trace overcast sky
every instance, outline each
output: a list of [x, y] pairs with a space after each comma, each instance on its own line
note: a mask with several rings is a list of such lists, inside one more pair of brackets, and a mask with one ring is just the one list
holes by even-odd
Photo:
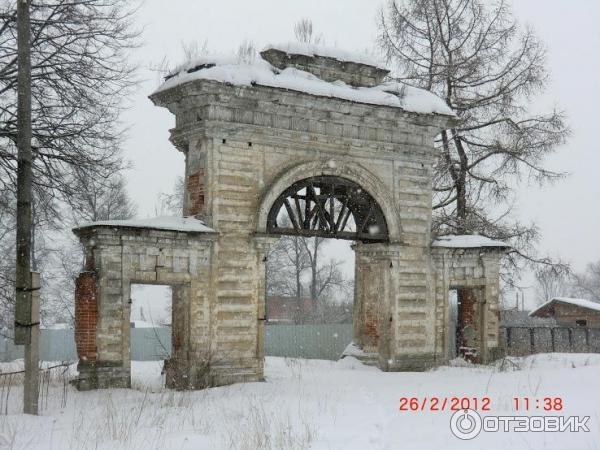
[[[166, 110], [154, 107], [147, 97], [158, 86], [158, 77], [147, 68], [167, 57], [174, 65], [182, 60], [182, 42], [207, 41], [210, 51], [221, 53], [235, 50], [244, 39], [253, 40], [259, 49], [268, 43], [293, 40], [293, 23], [304, 17], [311, 18], [317, 31], [323, 33], [327, 45], [350, 50], [362, 50], [373, 47], [376, 33], [376, 17], [380, 1], [373, 0], [222, 0], [218, 2], [202, 0], [146, 0], [138, 15], [139, 23], [144, 25], [143, 44], [132, 56], [143, 66], [140, 76], [143, 80], [123, 119], [130, 129], [125, 148], [126, 157], [135, 165], [128, 177], [130, 195], [139, 204], [139, 217], [154, 216], [158, 193], [171, 191], [176, 177], [183, 174], [183, 158], [168, 141], [168, 130], [174, 126], [174, 118]], [[548, 160], [548, 167], [570, 172], [570, 177], [554, 186], [542, 188], [521, 187], [518, 203], [518, 213], [522, 221], [536, 221], [543, 235], [540, 251], [563, 257], [579, 271], [588, 263], [600, 259], [600, 154], [597, 138], [600, 134], [597, 118], [600, 107], [600, 27], [600, 2], [588, 0], [520, 0], [514, 4], [515, 15], [521, 22], [531, 24], [548, 47], [548, 64], [552, 80], [547, 95], [539, 100], [540, 105], [557, 105], [567, 111], [573, 135], [569, 142]]]

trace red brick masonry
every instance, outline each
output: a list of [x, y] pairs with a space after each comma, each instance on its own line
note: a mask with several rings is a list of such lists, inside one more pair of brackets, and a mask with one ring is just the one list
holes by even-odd
[[189, 175], [187, 182], [187, 189], [189, 197], [189, 203], [187, 209], [183, 214], [187, 216], [197, 216], [203, 212], [204, 202], [204, 186], [205, 182], [204, 177], [204, 170], [200, 168], [197, 173]]
[[468, 337], [465, 332], [469, 327], [476, 331], [477, 327], [476, 312], [476, 305], [477, 299], [474, 289], [470, 288], [458, 288], [458, 295], [459, 302], [458, 313], [458, 318], [457, 327], [459, 352], [464, 358], [475, 363], [478, 355], [472, 353], [468, 349], [478, 347], [477, 343], [473, 341], [474, 336], [474, 331], [470, 331], [472, 336]]
[[97, 356], [96, 334], [98, 318], [97, 297], [97, 283], [96, 274], [92, 272], [82, 272], [76, 280], [75, 295], [75, 339], [78, 356], [82, 360], [96, 360]]

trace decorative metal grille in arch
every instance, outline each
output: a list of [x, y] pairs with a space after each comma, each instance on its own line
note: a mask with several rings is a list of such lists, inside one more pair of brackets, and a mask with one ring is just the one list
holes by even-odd
[[313, 236], [371, 242], [385, 242], [389, 240], [387, 224], [381, 208], [371, 195], [354, 182], [344, 178], [335, 176], [318, 176], [301, 180], [293, 184], [280, 195], [274, 203], [267, 217], [267, 232], [275, 234]]

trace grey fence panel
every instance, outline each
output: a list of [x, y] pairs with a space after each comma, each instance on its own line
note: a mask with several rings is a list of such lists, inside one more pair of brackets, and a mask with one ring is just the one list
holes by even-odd
[[600, 353], [600, 329], [591, 328], [588, 330], [589, 340], [589, 348], [591, 352], [596, 352]]
[[587, 336], [587, 329], [583, 328], [571, 328], [571, 341], [572, 345], [571, 350], [576, 353], [583, 353], [588, 351]]
[[23, 358], [24, 350], [23, 352], [23, 347], [17, 346], [14, 345], [12, 340], [1, 336], [0, 341], [0, 361], [5, 362], [12, 361], [16, 359]]
[[[40, 332], [40, 359], [46, 361], [73, 361], [77, 359], [73, 330], [65, 329], [42, 329]], [[7, 362], [24, 357], [24, 346], [16, 345], [11, 339], [5, 338], [0, 338], [0, 361]]]
[[568, 328], [554, 328], [554, 352], [562, 352], [566, 353], [571, 351], [570, 333]]
[[512, 327], [507, 334], [510, 338], [508, 345], [509, 355], [518, 356], [527, 355], [532, 352], [531, 345], [531, 336], [529, 328], [521, 327]]
[[168, 359], [171, 354], [171, 328], [132, 328], [130, 336], [130, 359], [136, 361], [151, 361]]
[[74, 331], [69, 329], [63, 330], [41, 330], [40, 349], [40, 355], [43, 355], [43, 360], [50, 361], [72, 361], [77, 359], [77, 356], [74, 338]]
[[[130, 348], [131, 352], [131, 359], [143, 361], [165, 359], [169, 357], [171, 349], [171, 328], [133, 328], [131, 332]], [[74, 331], [69, 329], [61, 330], [42, 329], [40, 335], [40, 359], [44, 361], [77, 361], [77, 356], [74, 338]], [[11, 339], [5, 338], [0, 338], [0, 361], [5, 362], [23, 358], [24, 354], [24, 347], [15, 345]]]
[[345, 348], [352, 340], [353, 328], [351, 324], [312, 324], [308, 325], [269, 325], [265, 327], [265, 353], [269, 356], [276, 356], [300, 358], [338, 360]]
[[538, 353], [548, 353], [553, 351], [552, 346], [552, 332], [550, 328], [541, 328], [539, 329], [534, 329], [534, 347]]

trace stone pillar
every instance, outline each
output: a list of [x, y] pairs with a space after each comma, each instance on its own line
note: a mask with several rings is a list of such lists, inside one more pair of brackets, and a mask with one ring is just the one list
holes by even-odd
[[78, 277], [76, 301], [78, 312], [83, 313], [76, 332], [79, 340], [77, 344], [80, 357], [78, 366], [79, 376], [75, 383], [78, 390], [85, 390], [101, 388], [130, 388], [130, 373], [128, 333], [129, 319], [128, 307], [129, 292], [126, 296], [122, 290], [130, 288], [128, 284], [124, 288], [123, 279], [122, 248], [120, 238], [113, 230], [107, 229], [101, 233], [80, 235], [80, 239], [86, 250], [86, 271]]
[[499, 310], [500, 270], [500, 261], [505, 252], [501, 251], [488, 251], [481, 259], [483, 266], [483, 273], [486, 280], [485, 286], [483, 289], [484, 303], [482, 306], [482, 340], [483, 344], [482, 363], [487, 364], [505, 356], [505, 350], [501, 344], [500, 339], [500, 314]]
[[367, 354], [373, 355], [382, 370], [388, 370], [389, 360], [394, 350], [394, 302], [397, 282], [395, 274], [398, 264], [398, 250], [395, 245], [387, 244], [365, 244], [361, 243], [353, 246], [356, 253], [355, 302], [353, 313], [354, 333], [354, 343]]

